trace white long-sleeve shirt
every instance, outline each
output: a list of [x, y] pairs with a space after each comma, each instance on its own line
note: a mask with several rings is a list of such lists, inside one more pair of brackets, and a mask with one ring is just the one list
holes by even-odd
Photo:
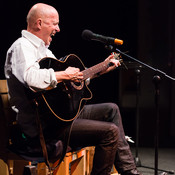
[[57, 83], [54, 71], [53, 69], [39, 69], [39, 67], [38, 60], [45, 57], [55, 57], [42, 40], [36, 36], [29, 32], [23, 29], [22, 33], [22, 37], [15, 41], [9, 49], [7, 53], [6, 61], [5, 66], [5, 75], [7, 79], [9, 78], [9, 74], [13, 74], [20, 82], [28, 86], [37, 88], [38, 89], [45, 89], [49, 86], [51, 86], [55, 87]]
[[45, 89], [50, 86], [54, 88], [57, 84], [55, 74], [53, 69], [40, 69], [38, 62], [38, 60], [44, 57], [55, 57], [45, 44], [44, 41], [39, 38], [31, 33], [25, 30], [22, 31], [22, 36], [14, 42], [7, 52], [7, 55], [4, 69], [6, 78], [8, 83], [9, 94], [10, 100], [12, 107], [17, 113], [17, 119], [22, 128], [23, 132], [32, 137], [37, 135], [36, 122], [35, 116], [36, 112], [32, 105], [31, 105], [25, 92], [24, 87], [30, 87], [38, 89]]

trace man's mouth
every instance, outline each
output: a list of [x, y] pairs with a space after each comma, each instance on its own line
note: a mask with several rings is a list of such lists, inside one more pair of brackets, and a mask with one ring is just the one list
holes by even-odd
[[54, 37], [56, 33], [51, 33], [50, 36], [53, 37]]
[[53, 32], [50, 34], [49, 43], [51, 42], [53, 37], [55, 36], [56, 32]]

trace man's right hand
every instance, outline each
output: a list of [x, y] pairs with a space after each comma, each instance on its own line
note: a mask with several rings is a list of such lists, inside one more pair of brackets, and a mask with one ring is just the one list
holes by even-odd
[[65, 80], [75, 81], [76, 82], [83, 79], [83, 73], [79, 71], [81, 70], [78, 68], [72, 67], [68, 67], [65, 71], [61, 71], [55, 72], [56, 78], [58, 83]]

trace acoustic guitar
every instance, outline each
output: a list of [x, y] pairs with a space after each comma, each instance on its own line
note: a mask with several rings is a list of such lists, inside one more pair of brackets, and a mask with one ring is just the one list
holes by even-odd
[[[70, 66], [79, 68], [80, 70], [83, 74], [83, 80], [82, 80], [78, 82], [69, 81], [65, 81], [58, 83], [56, 88], [48, 89], [50, 90], [45, 90], [40, 92], [41, 95], [40, 98], [36, 98], [36, 100], [41, 108], [40, 110], [45, 110], [43, 106], [43, 105], [55, 116], [62, 121], [67, 121], [65, 122], [73, 121], [79, 114], [86, 102], [88, 100], [92, 98], [92, 93], [88, 87], [86, 80], [92, 77], [102, 71], [106, 70], [110, 66], [110, 61], [106, 60], [96, 65], [86, 69], [83, 63], [79, 57], [73, 54], [70, 54], [63, 59], [65, 60], [59, 60], [55, 58], [48, 57], [42, 58], [39, 62], [40, 68], [42, 69], [46, 68], [47, 69], [51, 68], [55, 71], [63, 71]], [[115, 59], [122, 61], [119, 54], [115, 54]]]

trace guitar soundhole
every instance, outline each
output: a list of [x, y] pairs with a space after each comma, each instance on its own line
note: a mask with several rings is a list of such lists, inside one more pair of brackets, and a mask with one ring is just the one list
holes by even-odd
[[80, 90], [84, 87], [84, 81], [79, 81], [81, 82], [71, 82], [71, 84], [75, 89]]

